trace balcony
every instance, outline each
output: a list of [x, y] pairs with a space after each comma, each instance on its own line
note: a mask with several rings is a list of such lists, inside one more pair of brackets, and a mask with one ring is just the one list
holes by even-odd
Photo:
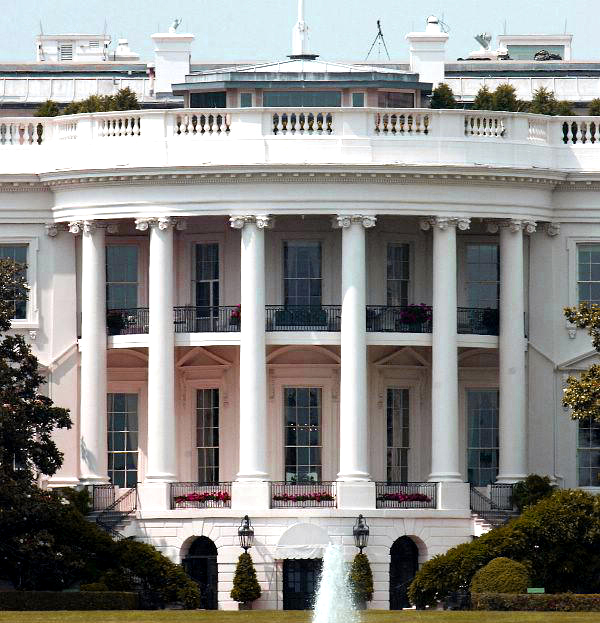
[[336, 495], [336, 482], [314, 482], [304, 483], [282, 482], [271, 482], [271, 508], [334, 508], [337, 506]]
[[193, 508], [197, 509], [212, 508], [231, 508], [231, 482], [226, 482], [207, 484], [192, 482], [177, 482], [170, 485], [170, 491], [171, 509], [178, 509]]
[[600, 167], [596, 153], [598, 149], [600, 117], [553, 117], [520, 113], [454, 110], [355, 108], [333, 108], [327, 109], [245, 108], [241, 109], [195, 109], [151, 110], [85, 114], [47, 118], [26, 117], [0, 118], [0, 165], [4, 173], [40, 173], [52, 171], [119, 169], [124, 172], [129, 168], [222, 165], [230, 168], [232, 164], [381, 164], [390, 163], [471, 167], [509, 167], [518, 169], [599, 171]]
[[[266, 332], [341, 332], [341, 305], [299, 306], [268, 305], [266, 309]], [[241, 321], [239, 306], [229, 306], [195, 307], [174, 307], [174, 325], [176, 333], [226, 333], [239, 332]], [[430, 312], [423, 318], [415, 318], [412, 313], [415, 306], [401, 307], [369, 305], [366, 309], [366, 332], [371, 333], [408, 333], [431, 334], [433, 321]], [[497, 309], [466, 308], [460, 307], [457, 311], [458, 320], [457, 327], [457, 334], [470, 335], [498, 336], [499, 332], [499, 313]], [[110, 309], [107, 313], [107, 328], [109, 336], [122, 335], [149, 334], [149, 308]]]
[[437, 483], [430, 482], [394, 483], [376, 482], [376, 509], [412, 509], [437, 508]]

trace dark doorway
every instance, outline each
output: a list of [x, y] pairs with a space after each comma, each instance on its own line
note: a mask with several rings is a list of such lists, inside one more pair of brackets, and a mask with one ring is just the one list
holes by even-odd
[[218, 608], [217, 595], [218, 572], [217, 561], [217, 549], [213, 541], [206, 537], [202, 536], [194, 540], [187, 555], [183, 560], [183, 566], [186, 572], [199, 586], [201, 597], [200, 608], [211, 610], [215, 610]]
[[315, 598], [322, 567], [322, 559], [312, 559], [292, 560], [284, 560], [283, 571], [283, 606], [284, 610], [309, 610], [313, 608]]
[[418, 550], [416, 545], [413, 540], [405, 536], [396, 540], [391, 548], [390, 575], [390, 610], [399, 610], [411, 605], [408, 599], [407, 591], [418, 569]]

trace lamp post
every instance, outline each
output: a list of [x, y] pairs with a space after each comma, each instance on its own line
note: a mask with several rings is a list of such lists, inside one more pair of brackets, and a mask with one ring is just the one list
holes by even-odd
[[355, 545], [360, 551], [361, 555], [363, 550], [363, 549], [367, 547], [369, 536], [370, 530], [367, 524], [365, 519], [361, 513], [357, 519], [355, 524], [353, 528], [353, 534]]
[[251, 523], [249, 516], [245, 515], [241, 522], [240, 526], [238, 530], [238, 535], [240, 543], [241, 548], [244, 549], [245, 553], [253, 546], [254, 536], [254, 530]]

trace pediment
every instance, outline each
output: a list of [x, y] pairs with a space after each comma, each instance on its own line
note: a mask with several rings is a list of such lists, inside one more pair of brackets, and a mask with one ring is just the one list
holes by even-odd
[[558, 370], [570, 371], [573, 370], [577, 371], [581, 370], [582, 371], [587, 369], [594, 364], [600, 364], [600, 355], [596, 350], [592, 350], [565, 361], [557, 366]]
[[132, 349], [112, 349], [107, 352], [108, 368], [146, 368], [148, 360], [147, 356], [145, 353]]
[[270, 364], [320, 365], [326, 364], [331, 365], [337, 365], [341, 362], [338, 354], [322, 346], [308, 345], [289, 345], [274, 350], [269, 353], [267, 357], [267, 363]]
[[380, 358], [373, 363], [377, 366], [414, 366], [425, 367], [430, 365], [430, 363], [426, 356], [417, 349], [409, 346], [406, 346], [395, 350]]
[[198, 346], [186, 350], [177, 360], [176, 367], [187, 367], [216, 366], [229, 367], [232, 363], [207, 348]]

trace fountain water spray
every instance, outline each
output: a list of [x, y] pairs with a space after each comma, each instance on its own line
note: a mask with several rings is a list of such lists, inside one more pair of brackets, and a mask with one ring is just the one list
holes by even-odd
[[339, 545], [328, 545], [325, 552], [321, 577], [315, 603], [312, 623], [360, 623], [360, 616], [355, 606], [349, 583], [349, 571], [343, 557], [343, 548]]

